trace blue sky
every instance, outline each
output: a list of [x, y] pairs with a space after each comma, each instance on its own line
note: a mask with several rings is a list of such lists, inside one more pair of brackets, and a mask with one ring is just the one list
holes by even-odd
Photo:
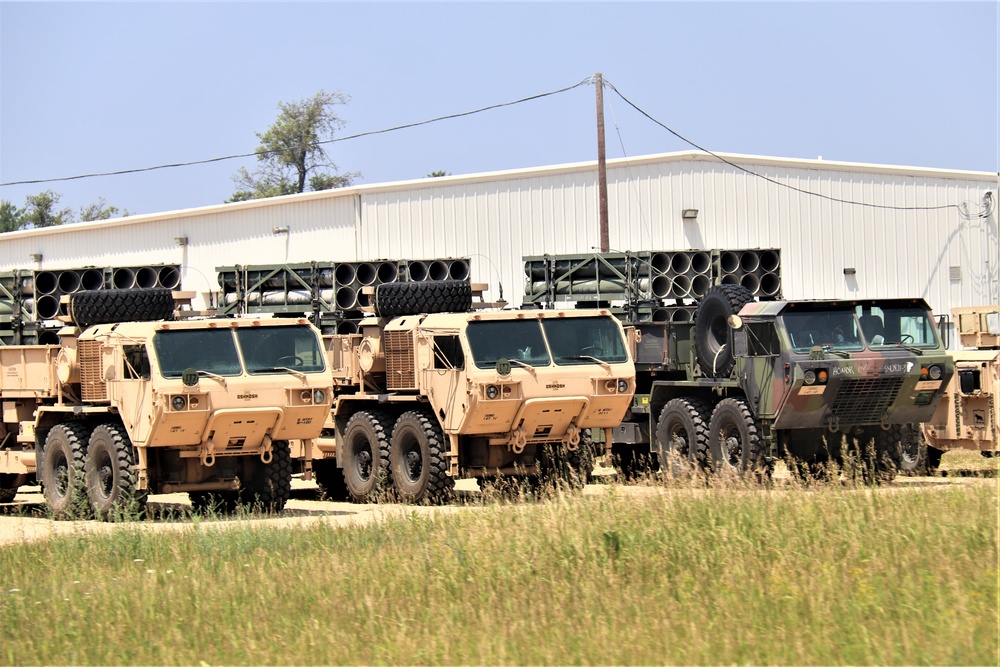
[[[340, 111], [348, 134], [380, 129], [510, 101], [572, 85], [599, 71], [636, 105], [689, 139], [713, 151], [998, 172], [998, 3], [960, 3], [0, 3], [0, 182], [129, 169], [253, 152], [257, 138], [275, 119], [278, 102], [310, 97], [322, 88], [352, 96]], [[590, 85], [532, 102], [426, 126], [334, 144], [330, 153], [342, 170], [362, 172], [361, 184], [419, 178], [436, 169], [461, 174], [593, 160], [596, 156], [594, 87]], [[25, 196], [50, 188], [63, 196], [59, 205], [77, 209], [98, 199], [139, 214], [222, 203], [234, 190], [233, 173], [252, 158], [129, 175], [0, 188], [0, 197], [22, 206]], [[690, 147], [635, 112], [609, 89], [606, 93], [608, 158], [684, 150]]]

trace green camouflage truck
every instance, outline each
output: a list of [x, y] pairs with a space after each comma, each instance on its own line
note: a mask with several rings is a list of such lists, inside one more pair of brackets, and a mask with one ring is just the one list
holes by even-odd
[[635, 322], [634, 353], [637, 370], [637, 394], [631, 411], [615, 431], [611, 450], [627, 474], [644, 459], [671, 470], [699, 467], [768, 476], [776, 460], [786, 458], [795, 468], [822, 472], [828, 462], [843, 464], [850, 456], [859, 460], [866, 480], [889, 482], [900, 467], [904, 439], [917, 432], [913, 425], [930, 420], [954, 371], [954, 363], [945, 350], [927, 304], [921, 299], [882, 299], [850, 301], [754, 301], [751, 292], [741, 285], [723, 284], [711, 287], [699, 301], [693, 323]]

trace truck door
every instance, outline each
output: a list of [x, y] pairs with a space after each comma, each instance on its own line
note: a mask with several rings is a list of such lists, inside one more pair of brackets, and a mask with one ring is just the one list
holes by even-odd
[[733, 332], [734, 355], [737, 363], [737, 378], [758, 418], [767, 418], [776, 415], [786, 399], [790, 386], [785, 380], [785, 372], [783, 368], [779, 335], [774, 320], [760, 322], [747, 322], [739, 329]]
[[151, 411], [153, 407], [150, 395], [150, 364], [147, 349], [144, 343], [121, 345], [120, 350], [115, 350], [115, 377], [109, 383], [109, 393], [112, 404], [118, 407], [122, 419], [134, 444], [143, 444], [147, 440], [151, 426]]

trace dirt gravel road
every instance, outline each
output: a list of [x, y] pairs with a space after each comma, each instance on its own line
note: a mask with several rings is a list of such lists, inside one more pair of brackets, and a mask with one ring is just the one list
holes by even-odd
[[[300, 527], [322, 522], [338, 525], [355, 525], [366, 524], [409, 513], [426, 514], [468, 511], [475, 511], [475, 505], [454, 505], [439, 507], [410, 506], [395, 504], [374, 504], [366, 505], [320, 500], [316, 484], [295, 479], [293, 483], [292, 498], [279, 516], [256, 519], [238, 517], [214, 519], [193, 518], [190, 513], [190, 504], [186, 494], [153, 495], [148, 504], [154, 515], [168, 518], [116, 524], [97, 521], [53, 521], [46, 516], [43, 499], [39, 487], [23, 487], [13, 503], [0, 504], [0, 546], [64, 535], [89, 534], [105, 534], [124, 529], [138, 529], [144, 531], [187, 531], [197, 522], [199, 529], [211, 530], [250, 525], [265, 525], [275, 527]], [[950, 477], [899, 477], [887, 490], [931, 491], [961, 484], [998, 484], [998, 478]], [[586, 495], [607, 493], [612, 487], [618, 493], [638, 496], [672, 492], [664, 487], [639, 485], [631, 486], [592, 484], [583, 489]], [[460, 480], [457, 486], [458, 497], [468, 497], [478, 494], [473, 480]]]

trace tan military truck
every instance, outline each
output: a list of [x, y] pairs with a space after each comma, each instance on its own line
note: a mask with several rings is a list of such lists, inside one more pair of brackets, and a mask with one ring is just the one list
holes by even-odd
[[515, 475], [536, 482], [556, 475], [580, 485], [593, 469], [594, 454], [590, 430], [599, 429], [605, 443], [633, 401], [635, 372], [620, 322], [606, 310], [540, 310], [520, 311], [471, 309], [471, 287], [468, 282], [446, 281], [435, 283], [392, 283], [375, 288], [374, 315], [362, 321], [359, 334], [326, 336], [337, 394], [327, 435], [316, 443], [324, 459], [313, 461], [317, 480], [333, 498], [343, 494], [361, 503], [378, 494], [381, 479], [402, 501], [435, 502], [448, 498], [457, 479]]
[[999, 450], [1000, 428], [1000, 306], [954, 308], [952, 317], [962, 350], [952, 352], [957, 370], [947, 386], [945, 396], [930, 421], [922, 425], [924, 441], [904, 450], [903, 466], [906, 471], [915, 473], [932, 472], [939, 466], [943, 452], [958, 449], [980, 451], [986, 456], [991, 456]]
[[[259, 502], [269, 509], [280, 510], [289, 496], [292, 472], [290, 439], [308, 451], [321, 432], [332, 402], [332, 382], [319, 331], [304, 319], [195, 319], [172, 321], [173, 299], [169, 289], [82, 291], [71, 296], [72, 324], [61, 330], [59, 345], [0, 346], [0, 397], [3, 419], [0, 428], [0, 501], [10, 502], [20, 487], [37, 479], [54, 516], [78, 516], [89, 511], [106, 520], [118, 512], [141, 507], [148, 493], [188, 492], [197, 507], [219, 499], [228, 507], [240, 502]], [[119, 321], [126, 317], [145, 321]]]

